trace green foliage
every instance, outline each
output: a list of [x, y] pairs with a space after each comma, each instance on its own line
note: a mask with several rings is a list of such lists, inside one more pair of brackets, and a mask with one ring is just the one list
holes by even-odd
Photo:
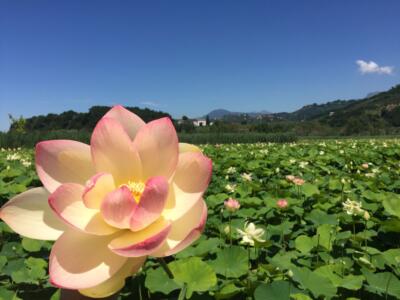
[[9, 115], [9, 119], [11, 124], [10, 128], [13, 132], [20, 133], [25, 133], [26, 131], [26, 119], [25, 119], [21, 116], [18, 118], [14, 118], [10, 113]]
[[397, 217], [400, 218], [400, 197], [397, 195], [393, 195], [390, 197], [388, 197], [383, 200], [383, 205], [385, 209], [388, 213]]
[[258, 286], [255, 290], [254, 295], [254, 299], [257, 300], [273, 299], [276, 300], [285, 300], [290, 298], [290, 285], [291, 283], [287, 281], [275, 281], [269, 284], [262, 284]]
[[302, 191], [303, 193], [306, 197], [310, 197], [314, 195], [319, 194], [319, 191], [317, 186], [309, 183], [305, 183], [302, 187]]
[[248, 132], [232, 133], [226, 132], [214, 133], [201, 133], [185, 134], [183, 133], [179, 135], [180, 141], [195, 144], [201, 144], [240, 143], [254, 143], [261, 142], [265, 143], [269, 142], [276, 143], [287, 143], [297, 141], [297, 137], [292, 134], [282, 133], [276, 134], [272, 133], [268, 134], [262, 133], [246, 133]]
[[363, 270], [363, 274], [365, 275], [367, 283], [368, 283], [367, 290], [382, 296], [388, 295], [392, 295], [398, 299], [400, 298], [400, 281], [394, 274], [387, 272], [377, 273], [373, 273], [367, 270]]
[[320, 296], [325, 296], [323, 297], [331, 298], [335, 296], [337, 291], [336, 287], [330, 282], [330, 280], [314, 271], [314, 272], [306, 268], [293, 267], [292, 269], [293, 275], [293, 279], [300, 284], [300, 286], [311, 291], [312, 294], [317, 298]]
[[203, 292], [209, 290], [217, 284], [217, 279], [216, 275], [211, 266], [204, 262], [198, 257], [192, 257], [172, 262], [168, 265], [173, 273], [175, 282], [182, 286], [185, 284], [187, 286], [186, 297], [188, 299], [191, 297], [193, 292]]
[[167, 295], [171, 292], [180, 288], [180, 284], [179, 286], [174, 280], [169, 278], [166, 273], [162, 268], [158, 268], [154, 269], [149, 269], [146, 274], [145, 285], [148, 290], [153, 293], [160, 292]]
[[[87, 113], [79, 113], [71, 110], [58, 114], [49, 114], [45, 116], [41, 115], [28, 118], [24, 121], [24, 128], [28, 131], [39, 131], [62, 130], [86, 130], [91, 131], [99, 120], [108, 112], [111, 107], [105, 106], [92, 106]], [[145, 122], [164, 117], [170, 117], [167, 113], [151, 110], [147, 108], [144, 109], [136, 107], [124, 107], [141, 117]], [[11, 128], [11, 132], [19, 125], [12, 121]]]
[[[399, 169], [400, 153], [400, 140], [335, 140], [303, 142], [288, 144], [268, 143], [216, 145], [201, 145], [202, 150], [213, 160], [213, 176], [208, 191], [203, 195], [208, 207], [208, 218], [204, 233], [194, 244], [170, 258], [166, 258], [175, 278], [169, 278], [156, 260], [150, 257], [137, 276], [127, 279], [127, 283], [120, 296], [121, 300], [138, 298], [140, 293], [144, 299], [176, 299], [184, 287], [185, 297], [193, 299], [298, 299], [399, 299], [400, 253], [398, 238], [400, 231], [399, 203], [400, 185]], [[58, 299], [59, 291], [48, 283], [47, 265], [51, 243], [18, 237], [5, 223], [0, 222], [0, 299]], [[32, 149], [2, 149], [0, 153], [0, 203], [4, 204], [8, 199], [29, 188], [41, 185], [35, 173]], [[265, 242], [250, 246], [243, 243], [237, 229], [243, 230], [245, 222], [253, 222], [257, 228], [263, 229]], [[361, 202], [361, 208], [370, 214], [366, 219], [363, 214], [349, 215], [343, 209], [342, 202], [347, 199]], [[223, 201], [230, 197], [239, 199], [241, 207], [237, 212], [230, 214], [224, 208]], [[298, 176], [305, 180], [305, 184], [299, 187], [287, 180], [286, 175]], [[289, 206], [283, 210], [277, 207], [276, 201], [283, 198], [287, 200]], [[251, 181], [240, 175], [244, 173], [251, 174]], [[368, 168], [362, 167], [364, 163], [369, 163]], [[234, 189], [226, 189], [228, 183]], [[229, 223], [233, 229], [229, 235]]]
[[304, 136], [326, 136], [375, 135], [400, 134], [400, 84], [387, 91], [382, 92], [366, 98], [357, 100], [338, 100], [320, 104], [315, 104], [307, 105], [296, 111], [291, 113], [281, 113], [270, 115], [258, 124], [253, 124], [249, 130], [260, 132], [289, 132]]
[[243, 275], [247, 273], [248, 269], [248, 254], [246, 250], [241, 247], [237, 246], [226, 248], [217, 254], [217, 257], [215, 261], [213, 261], [212, 265], [217, 274], [220, 274], [226, 277], [238, 278]]
[[25, 250], [29, 252], [35, 252], [40, 251], [41, 248], [43, 243], [42, 241], [30, 239], [28, 238], [23, 238], [22, 241], [22, 246], [24, 249]]
[[306, 254], [310, 253], [310, 252], [315, 246], [314, 240], [313, 239], [309, 237], [304, 235], [301, 235], [297, 237], [295, 241], [295, 245], [296, 249], [300, 251], [301, 253]]
[[[179, 134], [179, 141], [194, 144], [208, 144], [231, 143], [253, 143], [262, 142], [285, 143], [293, 142], [297, 141], [297, 137], [292, 134], [278, 134], [248, 133], [194, 133], [196, 132], [189, 133], [183, 130], [183, 132]], [[70, 130], [35, 131], [24, 133], [10, 132], [4, 133], [0, 132], [0, 147], [34, 147], [39, 142], [44, 140], [65, 139], [80, 141], [88, 144], [90, 141], [91, 132], [86, 130], [78, 130], [72, 129]]]

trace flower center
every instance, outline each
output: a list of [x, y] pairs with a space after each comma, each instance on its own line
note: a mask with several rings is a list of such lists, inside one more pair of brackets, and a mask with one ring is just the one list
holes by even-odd
[[129, 181], [125, 184], [120, 185], [122, 186], [126, 186], [130, 190], [132, 195], [137, 203], [139, 203], [140, 199], [141, 196], [145, 188], [145, 184], [142, 182], [137, 182]]

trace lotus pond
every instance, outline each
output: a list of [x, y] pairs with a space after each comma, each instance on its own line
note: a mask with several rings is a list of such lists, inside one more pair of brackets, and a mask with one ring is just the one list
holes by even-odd
[[[213, 177], [205, 196], [208, 207], [208, 219], [204, 233], [198, 241], [178, 254], [165, 260], [174, 277], [170, 279], [157, 260], [149, 259], [137, 276], [128, 279], [119, 299], [254, 299], [258, 300], [273, 299], [400, 299], [400, 140], [340, 140], [304, 142], [289, 144], [248, 144], [202, 145], [203, 152], [213, 160]], [[49, 284], [47, 270], [49, 252], [53, 243], [22, 238], [0, 220], [0, 300], [19, 299], [59, 299], [60, 291]], [[32, 149], [0, 149], [0, 204], [31, 187], [40, 186], [34, 166]], [[238, 200], [240, 209], [225, 207], [223, 202], [230, 198]]]

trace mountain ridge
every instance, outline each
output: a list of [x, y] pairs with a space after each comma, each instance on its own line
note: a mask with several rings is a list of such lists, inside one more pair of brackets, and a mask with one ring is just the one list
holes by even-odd
[[[295, 111], [291, 112], [271, 113], [267, 111], [251, 112], [234, 112], [224, 109], [217, 109], [210, 112], [208, 116], [217, 125], [211, 129], [229, 132], [233, 130], [245, 131], [274, 132], [292, 132], [299, 135], [340, 135], [371, 134], [375, 135], [386, 134], [400, 134], [400, 84], [384, 92], [369, 94], [364, 99], [336, 100], [320, 104], [314, 103], [306, 105]], [[98, 121], [111, 107], [105, 106], [92, 106], [88, 112], [80, 113], [71, 110], [58, 114], [50, 114], [30, 117], [26, 119], [17, 120], [10, 126], [10, 131], [17, 130], [19, 123], [23, 121], [24, 131], [47, 130], [92, 130]], [[125, 107], [129, 110], [137, 114], [146, 122], [163, 117], [171, 117], [168, 113], [135, 107]]]

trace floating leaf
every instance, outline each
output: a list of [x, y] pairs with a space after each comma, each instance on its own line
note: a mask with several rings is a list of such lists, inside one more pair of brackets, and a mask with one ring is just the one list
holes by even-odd
[[330, 251], [332, 248], [333, 241], [335, 240], [334, 229], [333, 231], [332, 225], [328, 224], [323, 224], [318, 227], [316, 236], [314, 236], [314, 242], [319, 244], [317, 246], [321, 246]]
[[397, 298], [400, 298], [400, 280], [396, 276], [391, 273], [387, 272], [377, 273], [373, 273], [365, 269], [362, 270], [362, 271], [368, 283], [367, 289], [372, 292], [378, 294], [382, 296], [386, 294], [391, 295]]
[[312, 271], [307, 268], [301, 268], [293, 266], [292, 269], [293, 274], [293, 279], [301, 284], [301, 286], [311, 291], [312, 294], [316, 297], [322, 296], [329, 297], [334, 297], [337, 291], [336, 287], [330, 282], [330, 280]]
[[257, 300], [264, 300], [268, 299], [281, 300], [286, 300], [290, 298], [290, 282], [286, 281], [274, 281], [274, 282], [267, 284], [262, 284], [258, 286], [255, 290], [254, 295], [254, 299]]
[[238, 246], [232, 246], [225, 249], [218, 253], [217, 254], [217, 258], [211, 264], [214, 269], [217, 273], [222, 275], [226, 277], [230, 277], [237, 278], [247, 273], [248, 271], [248, 255], [247, 251], [243, 248]]
[[31, 252], [35, 252], [40, 251], [41, 248], [43, 243], [42, 241], [26, 238], [24, 237], [22, 240], [22, 247], [27, 251]]
[[174, 281], [175, 281], [182, 286], [185, 284], [187, 285], [187, 291], [186, 295], [189, 299], [194, 291], [199, 292], [206, 291], [208, 290], [217, 284], [217, 278], [215, 273], [211, 266], [204, 262], [198, 257], [194, 257], [192, 258], [188, 258], [177, 261], [172, 262], [168, 264], [171, 270], [174, 275]]
[[7, 262], [7, 258], [4, 256], [0, 256], [0, 272], [6, 264]]
[[0, 300], [22, 300], [22, 299], [18, 297], [16, 293], [13, 291], [8, 290], [3, 287], [0, 287]]
[[298, 236], [295, 241], [295, 245], [296, 249], [300, 251], [303, 254], [308, 254], [312, 249], [315, 246], [314, 243], [313, 239], [307, 236], [303, 235], [299, 236]]
[[242, 289], [236, 286], [234, 283], [230, 282], [222, 287], [215, 295], [215, 298], [218, 299], [230, 299], [239, 293]]
[[389, 196], [384, 199], [383, 201], [383, 205], [385, 209], [388, 213], [397, 217], [400, 218], [400, 199], [398, 196], [394, 195], [393, 196]]
[[318, 187], [315, 185], [310, 183], [306, 183], [300, 188], [302, 188], [302, 192], [306, 197], [310, 197], [316, 194], [318, 194], [320, 193]]
[[154, 293], [156, 292], [160, 292], [166, 295], [167, 295], [174, 290], [179, 289], [180, 287], [174, 280], [169, 278], [166, 273], [162, 268], [158, 268], [156, 269], [149, 269], [146, 274], [145, 284], [146, 288], [150, 290], [150, 292]]

